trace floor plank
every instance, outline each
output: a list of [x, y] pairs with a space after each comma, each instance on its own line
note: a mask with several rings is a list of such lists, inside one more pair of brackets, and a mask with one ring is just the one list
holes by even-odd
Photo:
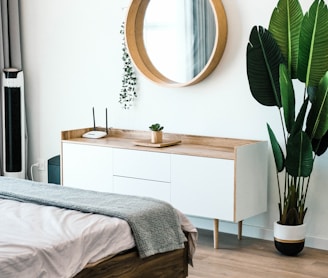
[[194, 267], [189, 267], [189, 278], [204, 278], [221, 277], [238, 278], [242, 277], [257, 278], [328, 278], [328, 251], [310, 248], [305, 248], [297, 257], [290, 257], [282, 255], [276, 250], [272, 241], [256, 239], [245, 237], [241, 240], [238, 240], [236, 235], [220, 233], [219, 242], [219, 249], [213, 249], [212, 231], [199, 230], [199, 236], [198, 245], [194, 259]]

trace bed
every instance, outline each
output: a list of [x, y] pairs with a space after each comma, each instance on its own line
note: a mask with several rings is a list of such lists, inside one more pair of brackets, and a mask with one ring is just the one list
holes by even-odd
[[192, 265], [192, 256], [195, 250], [197, 235], [197, 231], [184, 215], [166, 203], [155, 199], [96, 192], [10, 178], [0, 177], [0, 278], [19, 277], [126, 277], [188, 277], [188, 263]]

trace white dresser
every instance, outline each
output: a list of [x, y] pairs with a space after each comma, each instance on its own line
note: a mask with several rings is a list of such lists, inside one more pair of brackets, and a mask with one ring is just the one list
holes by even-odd
[[115, 129], [111, 129], [108, 137], [100, 139], [86, 139], [81, 137], [88, 129], [62, 131], [61, 152], [61, 185], [107, 192], [154, 197], [168, 202], [187, 215], [209, 218], [214, 220], [214, 247], [218, 248], [218, 227], [219, 219], [239, 223], [238, 237], [241, 238], [243, 220], [266, 211], [267, 207], [267, 171], [268, 149], [266, 141], [262, 141], [164, 133], [164, 141], [182, 140], [178, 145], [160, 148], [139, 146], [135, 142], [147, 140], [150, 136], [148, 131], [139, 131]]

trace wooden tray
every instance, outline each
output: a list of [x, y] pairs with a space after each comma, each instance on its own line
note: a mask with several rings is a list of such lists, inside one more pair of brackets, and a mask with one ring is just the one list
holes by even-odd
[[135, 141], [134, 144], [140, 146], [150, 147], [159, 148], [171, 146], [181, 143], [181, 140], [167, 141], [164, 140], [163, 142], [159, 143], [151, 143], [151, 141], [149, 140], [141, 140], [139, 141]]

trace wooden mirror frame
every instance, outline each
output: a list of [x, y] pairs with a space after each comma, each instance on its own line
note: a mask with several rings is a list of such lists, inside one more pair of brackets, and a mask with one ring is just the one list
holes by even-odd
[[125, 33], [126, 43], [130, 56], [136, 67], [145, 77], [158, 84], [171, 87], [181, 87], [193, 85], [205, 79], [216, 67], [220, 61], [225, 49], [227, 38], [227, 19], [224, 7], [221, 0], [209, 0], [212, 6], [213, 10], [216, 29], [216, 35], [213, 50], [209, 60], [201, 72], [188, 82], [184, 83], [175, 82], [169, 79], [159, 72], [157, 68], [152, 63], [148, 56], [144, 43], [143, 34], [144, 17], [148, 4], [151, 0], [132, 0], [127, 15], [125, 25]]

